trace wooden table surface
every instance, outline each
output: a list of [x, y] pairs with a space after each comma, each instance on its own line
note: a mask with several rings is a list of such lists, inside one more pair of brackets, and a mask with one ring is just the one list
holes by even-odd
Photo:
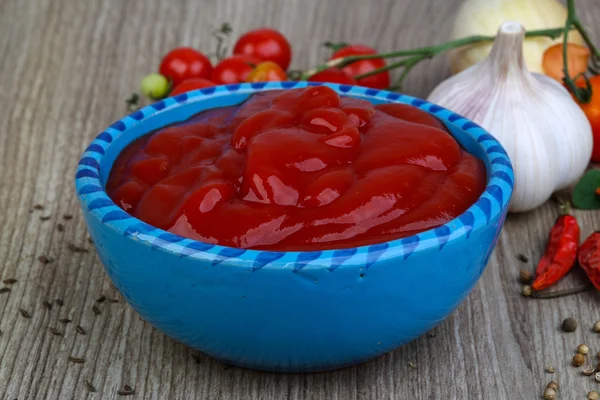
[[[225, 20], [234, 27], [234, 35], [259, 26], [272, 26], [282, 30], [294, 45], [293, 68], [311, 67], [328, 54], [318, 45], [325, 40], [362, 42], [384, 51], [428, 45], [443, 41], [449, 34], [453, 13], [460, 0], [278, 0], [174, 0], [0, 0], [0, 279], [18, 279], [0, 298], [0, 399], [124, 399], [116, 392], [127, 384], [136, 390], [133, 399], [318, 399], [322, 400], [441, 399], [537, 399], [551, 378], [560, 382], [560, 399], [585, 399], [588, 391], [600, 385], [568, 365], [578, 344], [586, 341], [594, 353], [600, 350], [600, 335], [591, 332], [593, 322], [600, 319], [600, 295], [592, 293], [552, 300], [522, 299], [517, 279], [519, 268], [531, 269], [543, 250], [547, 233], [558, 212], [552, 202], [529, 214], [509, 216], [495, 252], [480, 282], [456, 312], [435, 330], [435, 337], [425, 336], [393, 352], [365, 364], [333, 372], [306, 374], [263, 373], [224, 365], [188, 349], [145, 323], [116, 293], [86, 237], [86, 230], [74, 193], [74, 171], [80, 153], [99, 131], [126, 113], [123, 100], [136, 89], [141, 76], [155, 70], [162, 54], [181, 43], [208, 50], [215, 46], [209, 32]], [[404, 91], [424, 98], [449, 72], [444, 56], [416, 67]], [[581, 17], [593, 30], [593, 38], [600, 42], [600, 1], [578, 0]], [[584, 237], [600, 226], [600, 212], [576, 212]], [[580, 329], [570, 335], [560, 332], [560, 322], [569, 315], [580, 320]], [[574, 286], [584, 281], [577, 270], [560, 287]], [[120, 302], [94, 303], [102, 295]], [[518, 252], [530, 258], [529, 264], [517, 260]], [[557, 368], [554, 376], [544, 371], [549, 365]], [[69, 357], [84, 359], [84, 363], [70, 362]], [[37, 203], [45, 209], [33, 209]]]

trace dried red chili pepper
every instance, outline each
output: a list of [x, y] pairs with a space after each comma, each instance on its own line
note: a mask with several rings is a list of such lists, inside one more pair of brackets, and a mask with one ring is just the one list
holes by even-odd
[[538, 264], [536, 271], [536, 278], [531, 287], [536, 291], [545, 289], [556, 283], [572, 269], [577, 259], [577, 252], [580, 239], [580, 230], [577, 221], [574, 216], [568, 214], [568, 206], [564, 207], [565, 214], [559, 216], [550, 232], [548, 245], [544, 254]]
[[600, 232], [596, 231], [587, 238], [580, 247], [578, 259], [579, 263], [584, 270], [594, 286], [600, 291]]

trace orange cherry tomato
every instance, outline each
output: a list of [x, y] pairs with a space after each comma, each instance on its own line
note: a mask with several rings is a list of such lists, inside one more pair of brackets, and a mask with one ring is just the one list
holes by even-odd
[[185, 80], [176, 86], [174, 88], [169, 95], [173, 96], [193, 90], [214, 86], [217, 84], [207, 79], [199, 78], [194, 78]]
[[280, 81], [284, 81], [288, 79], [286, 74], [281, 67], [277, 64], [271, 61], [265, 61], [258, 64], [254, 70], [250, 73], [246, 79], [247, 82], [257, 82]]
[[[542, 64], [545, 74], [562, 83], [563, 83], [564, 74], [563, 49], [563, 44], [559, 43], [550, 47], [544, 52]], [[586, 72], [590, 53], [589, 48], [572, 43], [568, 43], [567, 49], [569, 73], [573, 79], [578, 75]], [[585, 83], [584, 77], [579, 77], [576, 83]]]
[[[580, 104], [581, 107], [591, 124], [593, 136], [593, 142], [592, 161], [596, 162], [600, 162], [600, 74], [589, 79], [592, 89], [592, 97], [590, 102], [586, 104]], [[578, 81], [578, 85], [583, 87], [586, 83], [580, 84]]]

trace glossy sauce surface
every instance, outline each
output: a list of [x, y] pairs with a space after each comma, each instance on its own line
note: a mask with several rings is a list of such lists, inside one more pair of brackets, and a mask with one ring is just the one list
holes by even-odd
[[149, 224], [192, 239], [233, 247], [292, 251], [303, 251], [353, 247], [397, 239], [444, 224], [459, 215], [475, 202], [485, 188], [485, 168], [482, 162], [463, 150], [437, 119], [414, 107], [400, 104], [373, 105], [366, 101], [340, 96], [327, 87], [311, 87], [303, 89], [260, 92], [241, 105], [205, 111], [180, 124], [161, 129], [137, 140], [127, 147], [116, 160], [107, 183], [107, 194], [124, 210]]

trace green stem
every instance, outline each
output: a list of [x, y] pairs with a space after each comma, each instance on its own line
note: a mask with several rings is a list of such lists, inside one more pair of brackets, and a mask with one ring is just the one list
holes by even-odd
[[[405, 57], [411, 57], [391, 64], [378, 72], [386, 71], [411, 64], [411, 68], [423, 60], [428, 59], [452, 49], [469, 45], [486, 42], [493, 41], [496, 36], [475, 35], [450, 41], [442, 44], [414, 49], [363, 55], [357, 55], [334, 59], [316, 67], [306, 71], [300, 76], [300, 80], [306, 80], [317, 73], [332, 67], [341, 68], [358, 61], [373, 59], [381, 59]], [[565, 28], [553, 28], [531, 31], [526, 33], [526, 37], [548, 37], [554, 39], [563, 34]], [[365, 74], [361, 77], [371, 76]]]

